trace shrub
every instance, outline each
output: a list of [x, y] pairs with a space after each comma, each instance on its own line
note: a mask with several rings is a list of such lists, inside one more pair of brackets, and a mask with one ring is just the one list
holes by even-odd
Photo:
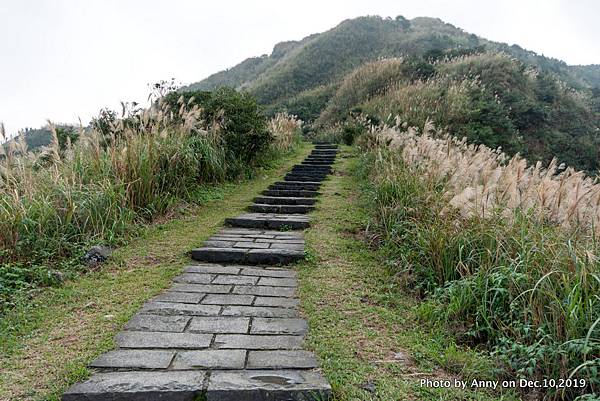
[[243, 166], [252, 165], [262, 151], [267, 149], [272, 140], [272, 136], [267, 127], [267, 121], [257, 105], [255, 98], [245, 92], [240, 92], [224, 87], [213, 91], [200, 91], [172, 92], [165, 97], [165, 101], [173, 110], [199, 108], [201, 118], [219, 125], [220, 131], [228, 158], [236, 163], [230, 163], [237, 168], [232, 172], [237, 173], [243, 170]]

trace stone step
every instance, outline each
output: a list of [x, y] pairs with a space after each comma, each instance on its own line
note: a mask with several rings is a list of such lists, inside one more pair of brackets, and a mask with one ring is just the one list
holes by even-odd
[[326, 175], [319, 176], [315, 175], [303, 175], [293, 174], [289, 174], [284, 177], [284, 180], [289, 181], [307, 181], [305, 182], [323, 181], [326, 177]]
[[285, 265], [304, 259], [304, 250], [276, 249], [249, 249], [214, 247], [203, 247], [192, 250], [192, 259], [198, 261], [214, 263], [231, 263], [261, 265]]
[[305, 190], [262, 190], [262, 195], [273, 197], [306, 197], [311, 198], [320, 195], [319, 191]]
[[310, 370], [286, 370], [213, 370], [205, 385], [206, 371], [143, 371], [96, 373], [84, 382], [72, 386], [62, 397], [62, 401], [190, 401], [200, 399], [211, 401], [299, 401], [318, 400], [326, 401], [331, 399], [331, 387], [319, 372]]
[[310, 156], [306, 158], [305, 157], [304, 161], [311, 162], [311, 161], [324, 162], [328, 162], [332, 163], [334, 162], [336, 158], [334, 157], [324, 157]]
[[298, 197], [280, 197], [261, 196], [253, 199], [255, 203], [265, 204], [286, 205], [313, 205], [317, 202], [315, 198]]
[[262, 213], [294, 214], [305, 214], [310, 212], [314, 210], [314, 206], [310, 205], [285, 205], [269, 204], [255, 203], [249, 206], [249, 210], [253, 212]]
[[270, 213], [248, 213], [234, 217], [225, 219], [225, 224], [235, 227], [253, 228], [262, 229], [304, 229], [309, 227], [309, 220], [308, 216], [296, 215], [274, 214]]
[[270, 185], [268, 189], [279, 190], [283, 189], [284, 190], [288, 189], [295, 190], [310, 190], [315, 191], [320, 188], [320, 182], [313, 182], [307, 181], [309, 182], [296, 181], [298, 182], [292, 181], [283, 181]]
[[[314, 176], [320, 178], [326, 177], [329, 173], [330, 172], [316, 171], [309, 171], [311, 170], [305, 171], [299, 170], [297, 171], [291, 171], [286, 174], [286, 176], [300, 175], [303, 176]], [[319, 181], [320, 180], [315, 180], [315, 182]]]
[[311, 165], [299, 164], [301, 165], [296, 165], [292, 167], [292, 171], [307, 171], [328, 172], [332, 170], [332, 167], [328, 165]]
[[301, 162], [302, 165], [313, 166], [329, 166], [335, 163], [333, 161], [317, 160], [305, 160]]

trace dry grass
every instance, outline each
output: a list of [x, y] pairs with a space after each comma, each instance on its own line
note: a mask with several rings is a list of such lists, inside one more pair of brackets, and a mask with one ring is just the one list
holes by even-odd
[[[378, 145], [385, 144], [390, 149], [397, 151], [403, 161], [419, 171], [423, 179], [434, 184], [443, 184], [449, 205], [458, 209], [465, 218], [477, 216], [485, 218], [497, 215], [499, 211], [504, 218], [513, 219], [516, 211], [533, 215], [541, 222], [549, 222], [570, 230], [575, 229], [582, 230], [591, 235], [600, 234], [600, 185], [597, 179], [589, 177], [583, 172], [560, 165], [554, 159], [548, 167], [543, 167], [541, 161], [529, 167], [527, 161], [518, 155], [509, 157], [499, 149], [491, 149], [483, 145], [474, 145], [436, 130], [432, 123], [428, 121], [421, 133], [416, 128], [389, 127], [373, 128], [370, 135]], [[397, 166], [392, 163], [385, 167], [392, 176]]]

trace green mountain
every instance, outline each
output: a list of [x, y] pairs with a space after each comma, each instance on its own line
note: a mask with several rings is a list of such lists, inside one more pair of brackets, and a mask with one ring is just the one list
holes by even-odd
[[338, 83], [343, 76], [365, 62], [387, 57], [422, 56], [432, 51], [446, 51], [454, 49], [468, 49], [481, 48], [492, 51], [503, 51], [530, 65], [534, 65], [544, 71], [554, 73], [571, 85], [577, 88], [600, 87], [600, 68], [596, 66], [581, 66], [571, 67], [562, 61], [541, 56], [517, 46], [489, 41], [437, 19], [421, 17], [408, 20], [400, 16], [394, 19], [369, 16], [344, 21], [334, 28], [326, 32], [309, 36], [299, 41], [283, 42], [274, 47], [272, 54], [246, 60], [232, 68], [215, 74], [184, 89], [195, 90], [210, 90], [220, 86], [229, 86], [250, 91], [261, 103], [271, 107], [282, 105], [309, 90]]
[[452, 134], [494, 147], [500, 146], [509, 154], [521, 153], [531, 161], [549, 162], [555, 155], [561, 162], [591, 172], [599, 171], [600, 164], [600, 66], [570, 66], [562, 61], [542, 56], [517, 46], [489, 41], [437, 19], [422, 17], [408, 20], [400, 16], [394, 19], [369, 16], [345, 21], [329, 31], [307, 37], [299, 41], [277, 44], [271, 55], [249, 59], [226, 71], [219, 72], [182, 90], [210, 90], [220, 86], [231, 86], [252, 93], [270, 114], [284, 109], [322, 129], [342, 125], [347, 134], [357, 132], [360, 119], [368, 118], [372, 122], [392, 123], [396, 116], [411, 125], [423, 127], [428, 120], [440, 127], [446, 127]]

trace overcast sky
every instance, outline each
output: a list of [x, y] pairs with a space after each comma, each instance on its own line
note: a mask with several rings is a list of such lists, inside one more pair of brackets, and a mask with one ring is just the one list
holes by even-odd
[[76, 122], [79, 116], [85, 125], [102, 107], [118, 108], [120, 100], [145, 102], [149, 90], [146, 84], [173, 77], [182, 83], [195, 82], [215, 72], [233, 66], [247, 57], [270, 53], [274, 44], [281, 41], [299, 39], [312, 33], [328, 30], [345, 19], [363, 15], [402, 16], [409, 18], [420, 16], [438, 17], [467, 31], [492, 40], [518, 44], [525, 48], [575, 64], [600, 64], [600, 25], [596, 22], [600, 14], [600, 1], [596, 0], [331, 0], [260, 1], [226, 0], [201, 1], [195, 0], [0, 0], [0, 117], [11, 134], [24, 127], [40, 127], [48, 119], [58, 122]]

